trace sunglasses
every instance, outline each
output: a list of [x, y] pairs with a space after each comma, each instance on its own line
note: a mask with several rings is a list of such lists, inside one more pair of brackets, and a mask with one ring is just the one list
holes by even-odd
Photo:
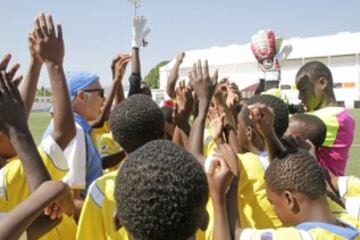
[[104, 89], [102, 88], [98, 88], [100, 89], [93, 89], [87, 90], [83, 90], [83, 92], [91, 92], [89, 93], [94, 92], [98, 92], [101, 98], [104, 98]]

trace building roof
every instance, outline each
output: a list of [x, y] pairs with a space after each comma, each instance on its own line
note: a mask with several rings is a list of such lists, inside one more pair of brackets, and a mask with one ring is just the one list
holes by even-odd
[[[309, 58], [333, 56], [359, 54], [360, 52], [360, 32], [354, 33], [345, 32], [332, 35], [304, 38], [299, 38], [297, 37], [283, 40], [283, 46], [291, 46], [292, 50], [286, 59], [296, 59]], [[195, 62], [199, 59], [208, 59], [210, 65], [214, 65], [218, 66], [231, 64], [232, 65], [255, 62], [255, 59], [251, 51], [250, 42], [245, 44], [239, 45], [234, 44], [222, 47], [213, 47], [205, 49], [186, 51], [186, 56], [182, 65], [181, 68], [190, 68], [194, 62]], [[175, 62], [174, 58], [170, 63], [161, 68], [161, 71], [167, 71], [171, 69]]]

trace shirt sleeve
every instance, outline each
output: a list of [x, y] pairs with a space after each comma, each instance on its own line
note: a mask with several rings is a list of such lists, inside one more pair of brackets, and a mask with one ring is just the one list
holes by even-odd
[[360, 179], [354, 176], [343, 176], [338, 178], [338, 185], [340, 197], [354, 197], [359, 196], [360, 198]]
[[136, 74], [132, 73], [129, 78], [130, 87], [129, 88], [128, 97], [135, 94], [141, 93], [141, 83], [142, 79], [140, 74]]
[[69, 170], [68, 164], [64, 153], [60, 147], [52, 137], [50, 134], [48, 137], [47, 137], [43, 140], [38, 148], [38, 150], [43, 162], [49, 173], [53, 180], [61, 180]]
[[76, 123], [76, 135], [65, 149], [65, 155], [67, 159], [69, 167], [69, 171], [63, 179], [63, 181], [69, 185], [73, 189], [85, 189], [86, 183], [86, 149], [85, 134], [83, 129]]

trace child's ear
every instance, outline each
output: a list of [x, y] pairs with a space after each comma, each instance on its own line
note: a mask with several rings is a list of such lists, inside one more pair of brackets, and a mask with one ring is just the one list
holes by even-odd
[[328, 82], [326, 78], [322, 77], [321, 77], [316, 81], [318, 81], [322, 90], [325, 90], [327, 88]]
[[113, 215], [113, 225], [114, 231], [118, 231], [119, 229], [123, 227], [120, 221], [117, 217], [117, 213], [115, 210], [115, 213]]
[[284, 193], [285, 199], [286, 197], [288, 207], [289, 207], [294, 214], [297, 214], [298, 213], [300, 209], [299, 210], [299, 205], [297, 200], [294, 194], [293, 194], [289, 191], [285, 191]]
[[198, 228], [202, 230], [202, 231], [206, 231], [209, 223], [209, 215], [206, 209], [204, 209], [199, 213], [201, 214], [197, 214], [198, 218]]

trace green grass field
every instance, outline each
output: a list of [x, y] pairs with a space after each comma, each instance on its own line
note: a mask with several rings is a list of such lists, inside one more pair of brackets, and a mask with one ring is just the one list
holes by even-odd
[[[356, 120], [357, 124], [358, 124], [357, 129], [355, 133], [356, 134], [353, 145], [350, 151], [350, 158], [347, 169], [347, 175], [355, 175], [360, 177], [360, 133], [359, 129], [360, 119], [360, 110], [359, 109], [355, 110], [352, 110], [351, 113]], [[32, 132], [36, 142], [39, 143], [41, 138], [41, 136], [48, 124], [50, 120], [50, 114], [46, 112], [42, 112], [40, 113], [32, 113], [29, 120], [30, 128]]]

